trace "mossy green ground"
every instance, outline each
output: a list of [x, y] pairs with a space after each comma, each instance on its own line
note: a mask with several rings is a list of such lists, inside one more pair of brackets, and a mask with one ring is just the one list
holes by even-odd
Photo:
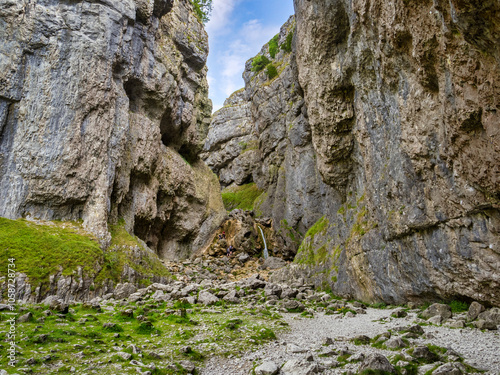
[[[60, 272], [64, 275], [74, 274], [81, 266], [84, 276], [94, 278], [97, 284], [107, 279], [118, 281], [124, 266], [128, 265], [146, 278], [154, 276], [170, 276], [168, 272], [156, 255], [144, 247], [137, 238], [131, 235], [125, 230], [123, 220], [115, 225], [110, 225], [110, 232], [112, 236], [111, 246], [104, 252], [95, 238], [84, 230], [81, 224], [76, 222], [49, 222], [37, 223], [22, 219], [14, 220], [0, 218], [0, 276], [6, 275], [8, 258], [15, 258], [16, 272], [26, 273], [30, 286], [34, 287], [48, 282], [50, 276]], [[139, 247], [139, 252], [133, 251]]]
[[258, 189], [257, 185], [254, 183], [249, 183], [249, 184], [227, 188], [222, 191], [222, 197], [225, 208], [229, 211], [234, 209], [253, 210], [254, 201], [262, 194], [262, 191]]
[[[176, 311], [169, 310], [165, 302], [151, 302], [141, 306], [135, 304], [124, 306], [103, 305], [101, 312], [80, 304], [72, 307], [69, 314], [64, 315], [54, 312], [46, 317], [44, 313], [48, 308], [44, 306], [31, 306], [16, 312], [23, 315], [29, 311], [34, 315], [31, 322], [17, 324], [18, 365], [14, 368], [8, 366], [6, 356], [1, 357], [0, 368], [7, 370], [9, 374], [22, 372], [21, 368], [28, 368], [35, 374], [71, 374], [70, 369], [74, 366], [74, 373], [123, 374], [137, 374], [136, 367], [116, 354], [123, 351], [132, 354], [132, 358], [144, 364], [142, 371], [150, 370], [146, 367], [153, 364], [157, 368], [152, 374], [181, 374], [186, 372], [167, 368], [183, 360], [191, 360], [199, 366], [204, 359], [217, 355], [226, 356], [231, 354], [237, 356], [248, 350], [259, 348], [262, 344], [275, 339], [275, 332], [285, 329], [286, 325], [278, 314], [264, 310], [246, 309], [230, 306], [215, 306], [208, 310], [198, 305], [193, 305], [186, 318], [182, 318]], [[120, 311], [131, 308], [135, 312], [133, 317], [123, 316]], [[184, 354], [180, 349], [188, 344], [192, 349], [192, 353]], [[0, 318], [2, 325], [11, 316], [1, 313]], [[116, 323], [113, 327], [104, 330], [103, 323]], [[131, 345], [138, 347], [142, 353], [132, 353]], [[4, 330], [0, 335], [0, 339], [5, 342], [6, 334]], [[152, 324], [141, 322], [141, 315]]]

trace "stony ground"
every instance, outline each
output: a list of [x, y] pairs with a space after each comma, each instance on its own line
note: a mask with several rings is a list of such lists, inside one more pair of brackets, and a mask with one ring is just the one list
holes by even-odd
[[[113, 293], [86, 303], [66, 302], [50, 297], [41, 304], [16, 306], [16, 367], [9, 367], [4, 355], [0, 361], [1, 374], [229, 374], [278, 374], [282, 375], [371, 373], [418, 374], [436, 375], [486, 372], [497, 375], [500, 371], [498, 321], [500, 314], [498, 309], [485, 310], [477, 302], [470, 306], [458, 303], [449, 305], [437, 304], [424, 309], [413, 305], [400, 307], [382, 305], [366, 306], [357, 301], [345, 301], [297, 280], [292, 285], [278, 285], [265, 281], [270, 268], [284, 265], [281, 260], [271, 259], [263, 263], [244, 254], [235, 258], [215, 258], [168, 265], [176, 279], [168, 284], [154, 284], [138, 290], [131, 284], [120, 284]], [[0, 305], [2, 352], [7, 349], [7, 326], [10, 315], [6, 305]]]

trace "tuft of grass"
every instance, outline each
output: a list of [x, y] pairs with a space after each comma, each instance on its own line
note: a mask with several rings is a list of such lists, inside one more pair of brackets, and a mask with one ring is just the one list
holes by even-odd
[[254, 183], [250, 183], [245, 185], [229, 187], [222, 191], [222, 197], [225, 208], [229, 211], [236, 209], [251, 210], [253, 209], [254, 201], [261, 195], [262, 191], [258, 189], [257, 185]]

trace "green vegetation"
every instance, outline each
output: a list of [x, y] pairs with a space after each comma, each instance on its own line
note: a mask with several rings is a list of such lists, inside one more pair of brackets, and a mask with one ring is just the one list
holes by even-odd
[[15, 258], [16, 271], [25, 273], [34, 287], [44, 281], [48, 281], [49, 276], [55, 274], [62, 268], [63, 275], [69, 275], [76, 271], [79, 266], [83, 268], [84, 273], [95, 276], [96, 270], [96, 264], [103, 261], [104, 255], [97, 241], [82, 229], [80, 224], [74, 223], [49, 222], [48, 225], [40, 225], [23, 219], [15, 220], [0, 218], [0, 248], [2, 252], [0, 259], [0, 274], [4, 275], [7, 271], [7, 262], [9, 258]]
[[468, 311], [469, 308], [469, 304], [465, 302], [456, 300], [454, 300], [448, 303], [449, 307], [450, 306], [453, 313], [458, 313]]
[[[0, 260], [0, 275], [4, 275], [7, 271], [7, 260], [14, 257], [17, 271], [26, 274], [32, 287], [42, 286], [47, 287], [50, 276], [60, 272], [64, 275], [72, 275], [81, 267], [84, 275], [93, 278], [97, 286], [107, 279], [118, 281], [124, 266], [128, 265], [144, 277], [159, 276], [170, 277], [169, 273], [155, 254], [143, 247], [140, 241], [125, 230], [125, 223], [122, 219], [117, 225], [109, 225], [109, 229], [112, 236], [111, 246], [104, 252], [95, 238], [83, 229], [81, 223], [75, 222], [45, 222], [35, 223], [24, 219], [14, 220], [0, 218], [0, 246], [2, 253]], [[137, 247], [141, 248], [140, 259], [138, 253], [132, 250]], [[94, 285], [90, 288], [95, 289]]]
[[269, 80], [271, 80], [279, 75], [278, 74], [276, 67], [271, 63], [267, 65], [266, 69], [266, 73], [268, 76]]
[[319, 233], [323, 234], [329, 224], [329, 220], [323, 216], [307, 231], [305, 237], [313, 237], [317, 234]]
[[329, 256], [328, 247], [329, 241], [325, 241], [319, 245], [315, 245], [314, 239], [317, 234], [325, 234], [330, 221], [323, 216], [307, 231], [295, 257], [295, 262], [299, 264], [318, 264], [326, 260]]
[[[137, 374], [136, 367], [148, 372], [154, 364], [153, 374], [181, 374], [188, 373], [181, 369], [172, 369], [172, 364], [177, 364], [186, 359], [200, 363], [207, 357], [235, 355], [259, 347], [276, 338], [276, 331], [285, 329], [286, 325], [281, 316], [264, 309], [265, 313], [259, 313], [260, 309], [246, 309], [219, 307], [214, 307], [212, 312], [207, 312], [202, 305], [193, 305], [184, 319], [176, 314], [171, 314], [174, 302], [157, 302], [150, 299], [147, 303], [130, 303], [126, 306], [115, 306], [111, 303], [101, 302], [102, 309], [95, 309], [87, 304], [78, 304], [71, 307], [69, 313], [63, 314], [53, 311], [47, 306], [24, 305], [16, 309], [17, 314], [31, 312], [34, 316], [30, 322], [17, 323], [18, 344], [19, 350], [15, 358], [20, 361], [16, 368], [27, 367], [34, 374], [77, 374], [90, 373], [94, 370], [103, 375], [119, 374]], [[9, 369], [7, 355], [0, 358], [0, 368], [5, 368], [9, 373], [17, 372], [15, 368]], [[116, 368], [116, 365], [127, 363], [132, 360], [138, 360], [141, 365]], [[0, 311], [0, 321], [4, 321], [12, 316]], [[122, 313], [128, 309], [134, 309], [134, 316], [129, 316]], [[7, 331], [1, 331], [0, 336], [1, 341], [6, 341]], [[142, 353], [137, 352], [134, 346], [141, 349]]]
[[270, 62], [270, 61], [266, 56], [262, 55], [259, 55], [255, 57], [252, 62], [252, 66], [251, 71], [255, 72], [259, 72], [265, 68]]
[[278, 45], [279, 35], [277, 34], [270, 40], [268, 44], [269, 48], [269, 52], [270, 56], [274, 59], [277, 53], [278, 49]]
[[257, 185], [254, 183], [250, 183], [245, 185], [230, 187], [227, 188], [222, 191], [222, 197], [226, 210], [230, 211], [236, 209], [252, 210], [255, 201], [257, 197], [262, 194], [262, 191], [258, 189]]
[[292, 43], [294, 32], [294, 30], [291, 30], [293, 31], [289, 32], [286, 38], [286, 41], [282, 44], [281, 45], [281, 49], [288, 53], [290, 53], [292, 50]]
[[193, 6], [195, 13], [200, 21], [204, 23], [208, 22], [209, 21], [209, 17], [212, 10], [212, 0], [190, 0]]

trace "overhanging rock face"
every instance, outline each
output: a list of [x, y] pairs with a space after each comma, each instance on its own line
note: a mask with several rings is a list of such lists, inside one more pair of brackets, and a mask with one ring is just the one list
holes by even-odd
[[205, 62], [208, 52], [208, 40], [202, 25], [194, 15], [189, 1], [153, 0], [128, 0], [115, 2], [6, 1], [0, 8], [0, 199], [0, 216], [11, 218], [30, 216], [46, 219], [74, 220], [83, 219], [86, 227], [99, 237], [105, 246], [109, 238], [106, 223], [124, 218], [128, 231], [133, 232], [163, 256], [170, 258], [184, 257], [204, 246], [225, 215], [216, 178], [198, 158], [208, 125], [211, 109], [208, 93]]

